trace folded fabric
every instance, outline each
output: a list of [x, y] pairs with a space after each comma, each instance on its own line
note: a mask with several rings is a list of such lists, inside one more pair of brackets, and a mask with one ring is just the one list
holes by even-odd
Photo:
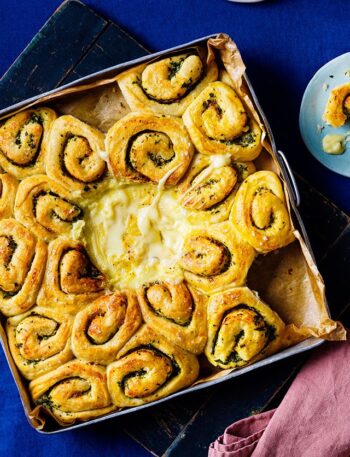
[[211, 444], [209, 450], [209, 457], [350, 457], [350, 451], [350, 341], [336, 343], [327, 343], [321, 346], [304, 366], [298, 374], [280, 405], [277, 409], [248, 417], [229, 426], [221, 437]]

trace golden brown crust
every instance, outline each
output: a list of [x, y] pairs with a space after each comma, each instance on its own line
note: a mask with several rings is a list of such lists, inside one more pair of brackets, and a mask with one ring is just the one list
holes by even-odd
[[249, 243], [258, 251], [264, 253], [280, 248], [290, 243], [294, 240], [290, 218], [286, 205], [284, 192], [280, 181], [277, 175], [270, 171], [259, 171], [249, 176], [244, 182], [239, 189], [235, 198], [230, 217], [232, 222], [245, 240]]
[[189, 52], [178, 55], [161, 59], [152, 63], [140, 65], [118, 75], [117, 80], [120, 88], [131, 109], [135, 111], [152, 111], [159, 114], [181, 116], [187, 107], [208, 83], [215, 80], [218, 75], [218, 69], [214, 60], [209, 64], [205, 64], [203, 59], [199, 55], [194, 52]]
[[45, 241], [49, 241], [55, 238], [59, 235], [67, 234], [71, 231], [73, 223], [82, 218], [83, 212], [81, 208], [71, 200], [71, 193], [64, 188], [60, 184], [44, 175], [38, 175], [24, 179], [19, 185], [15, 202], [14, 215], [24, 225], [32, 230], [34, 234]]
[[261, 140], [262, 132], [256, 121], [247, 112], [240, 99], [233, 88], [222, 82], [217, 81], [209, 84], [191, 104], [184, 113], [183, 118], [184, 123], [196, 148], [200, 153], [209, 155], [216, 154], [230, 154], [233, 160], [244, 161], [250, 161], [256, 159], [262, 149]]
[[118, 291], [113, 294], [102, 296], [86, 307], [77, 314], [74, 320], [72, 335], [72, 348], [76, 357], [89, 362], [94, 362], [106, 365], [116, 359], [117, 354], [136, 331], [141, 324], [142, 318], [136, 295], [131, 291], [118, 292]]
[[233, 189], [237, 181], [237, 175], [234, 169], [229, 166], [223, 166], [214, 170], [205, 178], [200, 174], [195, 178], [191, 187], [183, 197], [182, 201], [183, 207], [194, 210], [205, 210], [219, 203], [229, 195]]
[[4, 174], [0, 174], [0, 219], [7, 218], [11, 217], [13, 214], [13, 210], [15, 199], [18, 183], [16, 179], [11, 175], [7, 173], [2, 173]]
[[323, 116], [325, 121], [334, 127], [339, 127], [345, 124], [345, 122], [349, 119], [350, 115], [350, 82], [334, 88], [331, 92]]
[[183, 269], [186, 280], [192, 285], [205, 293], [211, 293], [218, 289], [229, 285], [234, 286], [244, 285], [246, 280], [247, 273], [255, 257], [255, 252], [253, 248], [241, 238], [228, 221], [213, 225], [207, 229], [198, 229], [191, 232], [185, 239], [180, 264]]
[[266, 304], [260, 300], [256, 294], [246, 287], [229, 289], [214, 295], [209, 299], [208, 308], [208, 340], [205, 353], [209, 361], [214, 365], [225, 369], [240, 367], [254, 362], [275, 352], [281, 348], [285, 325], [278, 315]]
[[69, 115], [65, 115], [60, 117], [53, 122], [51, 129], [49, 143], [49, 148], [50, 152], [47, 157], [46, 164], [46, 170], [49, 177], [55, 180], [71, 191], [86, 191], [92, 189], [98, 185], [101, 181], [106, 172], [106, 162], [102, 159], [100, 155], [104, 149], [104, 135], [100, 131]]
[[109, 130], [106, 139], [106, 147], [112, 170], [117, 179], [136, 182], [159, 182], [170, 170], [174, 170], [166, 181], [166, 185], [175, 185], [187, 170], [194, 153], [194, 148], [180, 119], [168, 116], [161, 116], [149, 113], [131, 113], [120, 120]]
[[35, 404], [41, 405], [49, 411], [57, 420], [63, 424], [69, 424], [79, 421], [84, 421], [109, 413], [115, 409], [111, 402], [106, 383], [106, 371], [104, 367], [88, 363], [75, 359], [32, 381], [29, 385], [29, 389]]
[[48, 139], [51, 125], [56, 117], [56, 113], [52, 110], [48, 108], [40, 108], [32, 110], [25, 110], [9, 118], [0, 128], [0, 166], [6, 171], [10, 173], [19, 179], [45, 172], [45, 162], [48, 145]]
[[162, 281], [143, 285], [138, 291], [138, 296], [144, 320], [152, 328], [166, 337], [171, 335], [172, 341], [176, 344], [190, 352], [198, 354], [203, 351], [207, 339], [206, 330], [206, 297], [190, 288], [183, 282], [176, 284]]
[[61, 237], [49, 243], [48, 256], [48, 260], [42, 286], [37, 301], [40, 306], [58, 309], [70, 313], [75, 313], [95, 299], [104, 293], [105, 279], [102, 273], [93, 265], [85, 248], [80, 242]]
[[255, 172], [255, 167], [253, 162], [235, 162], [225, 156], [219, 159], [219, 163], [217, 163], [217, 156], [213, 159], [207, 155], [197, 154], [194, 158], [190, 167], [184, 178], [180, 183], [178, 188], [180, 192], [182, 205], [186, 208], [193, 211], [188, 217], [191, 222], [195, 224], [208, 222], [213, 223], [221, 222], [228, 219], [235, 195], [241, 183], [246, 177]]
[[36, 239], [34, 235], [27, 229], [14, 219], [4, 219], [0, 221], [0, 309], [3, 314], [7, 316], [13, 316], [24, 312], [31, 308], [34, 304], [40, 287], [44, 271], [47, 255], [47, 248], [44, 242]]
[[70, 338], [73, 319], [72, 317], [59, 311], [38, 307], [34, 307], [28, 312], [8, 319], [6, 324], [8, 340], [11, 352], [17, 366], [25, 378], [31, 380], [36, 378], [58, 367], [73, 358], [73, 354], [70, 347]]
[[198, 376], [199, 367], [197, 359], [194, 355], [182, 349], [148, 327], [144, 325], [123, 348], [118, 355], [118, 359], [107, 367], [107, 379], [109, 391], [114, 404], [119, 407], [137, 406], [154, 401], [177, 391], [182, 388], [192, 384]]

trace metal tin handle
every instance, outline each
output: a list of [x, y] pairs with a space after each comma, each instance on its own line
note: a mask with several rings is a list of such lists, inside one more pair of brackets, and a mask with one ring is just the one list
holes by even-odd
[[282, 151], [278, 150], [277, 152], [282, 162], [289, 182], [289, 186], [292, 192], [294, 201], [297, 208], [300, 204], [300, 195], [297, 184], [294, 177], [293, 173], [285, 155]]

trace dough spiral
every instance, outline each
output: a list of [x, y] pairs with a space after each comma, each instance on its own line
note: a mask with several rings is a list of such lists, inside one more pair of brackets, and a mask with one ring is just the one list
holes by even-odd
[[34, 304], [40, 287], [44, 271], [47, 255], [47, 248], [44, 242], [36, 239], [34, 235], [27, 229], [14, 219], [4, 219], [0, 221], [0, 310], [6, 316], [13, 316], [24, 312], [31, 308]]
[[48, 139], [51, 125], [56, 117], [56, 113], [52, 110], [48, 108], [39, 108], [32, 110], [25, 110], [7, 119], [0, 128], [0, 165], [3, 169], [19, 179], [45, 172], [45, 162], [48, 146]]
[[230, 216], [231, 220], [244, 239], [259, 252], [265, 253], [282, 247], [290, 243], [294, 240], [290, 218], [286, 204], [283, 189], [280, 181], [276, 174], [270, 171], [258, 171], [250, 176], [243, 182], [236, 195]]
[[125, 346], [118, 355], [118, 359], [107, 367], [108, 387], [114, 404], [119, 407], [137, 406], [157, 400], [193, 383], [198, 376], [199, 366], [196, 357], [192, 354], [185, 351], [151, 329], [144, 325]]
[[13, 357], [17, 366], [25, 378], [31, 380], [36, 378], [58, 367], [73, 358], [73, 354], [70, 348], [70, 339], [72, 324], [72, 317], [59, 311], [51, 310], [46, 308], [34, 307], [29, 312], [8, 319], [6, 327], [10, 349]]
[[72, 348], [75, 355], [79, 358], [89, 362], [96, 362], [105, 365], [115, 360], [117, 354], [136, 331], [141, 324], [142, 318], [137, 299], [136, 294], [131, 291], [120, 292], [118, 291], [112, 294], [103, 296], [99, 298], [79, 312], [76, 316], [74, 322], [72, 336]]
[[255, 167], [253, 162], [234, 162], [227, 155], [210, 157], [202, 154], [197, 154], [194, 159], [192, 164], [179, 186], [182, 207], [192, 211], [188, 219], [195, 224], [199, 222], [207, 223], [208, 219], [211, 223], [221, 222], [228, 219], [235, 195], [240, 185], [244, 179], [255, 171]]
[[166, 181], [166, 185], [175, 185], [187, 170], [194, 153], [194, 149], [181, 120], [177, 118], [166, 116], [159, 116], [147, 113], [131, 113], [120, 120], [107, 132], [106, 147], [113, 172], [116, 178], [123, 180], [137, 182], [159, 182], [170, 170], [175, 169]]
[[186, 110], [183, 116], [184, 123], [197, 150], [203, 154], [230, 154], [233, 160], [242, 161], [250, 161], [256, 159], [262, 148], [261, 142], [262, 132], [256, 121], [249, 114], [233, 88], [223, 82], [217, 81], [208, 85]]
[[138, 296], [143, 316], [146, 323], [152, 328], [166, 337], [170, 335], [173, 342], [183, 348], [193, 353], [198, 354], [203, 351], [206, 340], [206, 300], [205, 296], [191, 289], [183, 282], [177, 284], [173, 284], [165, 281], [161, 282], [156, 282], [143, 285], [138, 291]]
[[267, 305], [258, 298], [256, 294], [246, 287], [229, 289], [214, 295], [209, 299], [208, 308], [208, 340], [205, 351], [208, 360], [214, 365], [225, 369], [230, 368], [235, 368], [252, 363], [280, 349], [282, 344], [282, 338], [285, 325], [278, 315]]
[[106, 162], [102, 159], [100, 155], [104, 149], [104, 136], [100, 131], [69, 115], [64, 115], [54, 121], [51, 128], [49, 144], [50, 152], [47, 157], [47, 163], [46, 168], [48, 176], [60, 183], [69, 190], [87, 191], [96, 187], [106, 173]]
[[70, 199], [71, 193], [64, 188], [60, 184], [44, 175], [38, 175], [24, 179], [19, 185], [15, 202], [14, 214], [16, 218], [27, 227], [31, 229], [36, 236], [46, 241], [50, 241], [60, 235], [69, 234], [72, 228], [72, 224], [82, 218], [83, 212], [81, 208]]
[[206, 229], [198, 229], [193, 231], [185, 238], [182, 256], [180, 260], [180, 264], [183, 269], [186, 280], [192, 285], [205, 293], [210, 293], [218, 289], [228, 285], [235, 286], [244, 285], [247, 273], [255, 257], [255, 252], [253, 248], [241, 238], [229, 222], [223, 222]]
[[186, 108], [208, 83], [215, 80], [218, 75], [218, 69], [216, 64], [213, 60], [210, 64], [205, 64], [201, 57], [195, 52], [189, 52], [168, 57], [148, 64], [143, 64], [118, 75], [117, 80], [120, 88], [127, 102], [132, 110], [137, 111], [152, 111], [156, 113], [177, 116], [181, 116]]
[[105, 279], [102, 273], [93, 265], [85, 248], [80, 242], [63, 238], [59, 238], [49, 243], [48, 260], [43, 282], [38, 298], [38, 302], [39, 306], [56, 308], [69, 313], [75, 313], [95, 299], [104, 293]]
[[111, 402], [106, 383], [106, 371], [104, 367], [88, 363], [74, 359], [46, 374], [32, 381], [28, 386], [35, 404], [40, 405], [50, 412], [57, 420], [63, 424], [70, 424], [78, 421], [84, 421], [109, 413], [115, 409]]

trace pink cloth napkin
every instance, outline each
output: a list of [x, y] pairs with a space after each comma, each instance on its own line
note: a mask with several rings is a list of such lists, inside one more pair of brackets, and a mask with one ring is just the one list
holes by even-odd
[[280, 405], [277, 409], [269, 411], [243, 419], [229, 426], [222, 435], [209, 447], [209, 457], [350, 457], [350, 341], [336, 343], [327, 343], [319, 348], [298, 374]]

